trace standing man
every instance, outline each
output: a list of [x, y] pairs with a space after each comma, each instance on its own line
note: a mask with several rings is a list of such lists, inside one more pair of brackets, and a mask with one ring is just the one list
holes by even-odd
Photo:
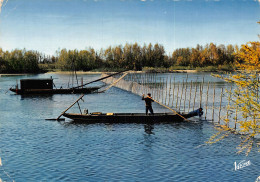
[[154, 102], [152, 98], [150, 93], [149, 92], [145, 98], [143, 93], [142, 100], [145, 100], [146, 110], [146, 116], [148, 113], [148, 109], [152, 115], [154, 115], [152, 107], [152, 102]]

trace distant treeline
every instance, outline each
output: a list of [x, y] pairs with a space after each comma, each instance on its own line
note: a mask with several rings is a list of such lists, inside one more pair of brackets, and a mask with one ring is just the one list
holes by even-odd
[[39, 64], [38, 59], [39, 61], [39, 53], [38, 53], [34, 51], [19, 50], [17, 49], [10, 52], [8, 51], [4, 52], [0, 47], [0, 73], [39, 73], [40, 71]]
[[236, 58], [235, 58], [234, 53], [238, 50], [237, 46], [230, 45], [226, 46], [222, 45], [218, 46], [212, 43], [203, 46], [199, 45], [195, 48], [180, 48], [175, 50], [171, 55], [167, 55], [163, 46], [159, 44], [152, 45], [152, 44], [140, 46], [137, 43], [133, 44], [126, 44], [123, 46], [108, 47], [107, 49], [97, 51], [92, 48], [85, 50], [68, 50], [64, 49], [56, 51], [55, 56], [46, 56], [36, 51], [16, 50], [10, 51], [3, 51], [0, 47], [0, 73], [38, 73], [43, 69], [47, 70], [52, 69], [57, 69], [66, 71], [71, 70], [84, 70], [82, 71], [99, 70], [142, 70], [145, 68], [160, 68], [173, 69], [177, 67], [187, 67], [190, 69], [195, 69], [199, 67], [207, 67], [212, 66], [221, 69], [232, 69]]

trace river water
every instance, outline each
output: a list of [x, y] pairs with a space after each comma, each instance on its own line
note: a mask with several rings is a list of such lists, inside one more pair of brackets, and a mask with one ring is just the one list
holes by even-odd
[[[244, 154], [236, 154], [240, 140], [239, 136], [231, 135], [224, 140], [212, 145], [203, 145], [216, 131], [211, 123], [205, 120], [198, 122], [196, 117], [196, 122], [172, 124], [157, 124], [152, 127], [142, 124], [115, 124], [111, 125], [101, 124], [74, 124], [68, 120], [61, 122], [44, 120], [48, 118], [56, 118], [81, 95], [26, 96], [20, 96], [6, 91], [15, 84], [17, 80], [24, 78], [47, 78], [52, 76], [57, 87], [61, 86], [65, 87], [70, 75], [56, 74], [41, 74], [39, 75], [13, 76], [0, 76], [0, 155], [2, 164], [0, 168], [0, 178], [5, 181], [116, 181], [237, 181], [254, 182], [260, 175], [260, 158], [255, 146], [247, 158]], [[113, 87], [104, 93], [86, 95], [81, 103], [81, 109], [87, 109], [91, 112], [144, 112], [144, 104], [140, 97], [129, 92]], [[81, 75], [84, 81], [89, 81], [100, 77], [100, 75]], [[249, 165], [235, 171], [234, 163], [244, 163], [249, 161]], [[202, 77], [211, 79], [208, 73], [202, 74], [190, 74], [189, 78]], [[160, 105], [154, 104], [154, 112], [169, 112]], [[74, 106], [68, 112], [79, 112], [78, 107]], [[181, 80], [186, 75], [181, 73], [174, 75]]]

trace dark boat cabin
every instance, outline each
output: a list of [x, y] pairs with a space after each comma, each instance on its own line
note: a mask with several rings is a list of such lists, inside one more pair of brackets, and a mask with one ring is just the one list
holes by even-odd
[[36, 89], [53, 89], [53, 79], [21, 79], [20, 82], [21, 90]]

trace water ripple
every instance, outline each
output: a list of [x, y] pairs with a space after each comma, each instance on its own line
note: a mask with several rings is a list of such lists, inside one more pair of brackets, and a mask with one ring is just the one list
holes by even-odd
[[[100, 124], [77, 124], [48, 121], [43, 119], [57, 117], [78, 95], [43, 97], [23, 97], [15, 95], [6, 95], [1, 89], [0, 96], [0, 134], [0, 154], [5, 171], [16, 181], [117, 181], [163, 181], [167, 182], [178, 181], [253, 181], [260, 175], [259, 170], [260, 159], [259, 155], [254, 149], [247, 158], [243, 155], [237, 155], [235, 147], [239, 144], [239, 137], [230, 135], [225, 141], [212, 145], [203, 145], [215, 131], [212, 125], [206, 122], [196, 123], [157, 124], [152, 126], [141, 124], [116, 124], [112, 125]], [[87, 108], [92, 112], [96, 111], [109, 112], [133, 112], [142, 112], [144, 108], [143, 101], [137, 96], [131, 95], [127, 92], [112, 88], [107, 93], [87, 95], [83, 108]], [[252, 165], [234, 172], [234, 161], [251, 160]], [[8, 78], [5, 82], [1, 82], [1, 88], [5, 89], [18, 78]], [[5, 181], [9, 180], [1, 170], [0, 177]], [[166, 111], [159, 106], [154, 105], [155, 110]], [[78, 112], [78, 108], [74, 107], [71, 112]]]

